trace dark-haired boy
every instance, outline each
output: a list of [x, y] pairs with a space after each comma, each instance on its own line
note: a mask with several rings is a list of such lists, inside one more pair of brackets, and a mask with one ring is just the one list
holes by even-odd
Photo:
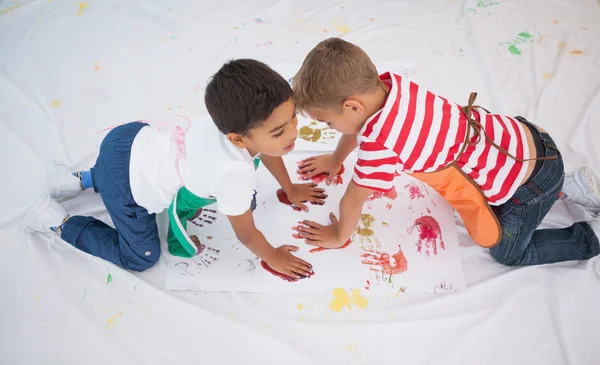
[[[276, 271], [295, 278], [311, 275], [312, 271], [310, 264], [290, 254], [298, 247], [285, 245], [274, 249], [253, 223], [252, 208], [256, 182], [255, 169], [260, 159], [278, 181], [294, 205], [307, 210], [303, 202], [323, 203], [323, 190], [309, 184], [292, 184], [281, 158], [293, 149], [298, 134], [296, 113], [289, 84], [277, 73], [261, 62], [249, 59], [239, 59], [227, 63], [214, 75], [205, 92], [205, 102], [212, 119], [192, 117], [189, 128], [155, 128], [140, 122], [127, 123], [110, 131], [102, 143], [96, 164], [92, 170], [74, 173], [59, 163], [48, 176], [49, 193], [43, 194], [29, 212], [27, 226], [33, 231], [58, 232], [63, 240], [86, 252], [110, 261], [124, 268], [140, 271], [152, 267], [161, 254], [155, 215], [168, 207], [170, 222], [168, 238], [170, 252], [176, 256], [190, 257], [196, 254], [198, 242], [186, 234], [186, 220], [202, 213], [201, 208], [214, 203], [220, 212], [227, 215], [239, 240]], [[115, 225], [115, 229], [92, 217], [69, 216], [54, 199], [72, 196], [89, 187], [99, 192]]]

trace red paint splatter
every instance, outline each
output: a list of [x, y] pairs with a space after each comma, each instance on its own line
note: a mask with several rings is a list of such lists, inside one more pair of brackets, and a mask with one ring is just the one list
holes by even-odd
[[[312, 249], [308, 252], [312, 253], [321, 252], [321, 251], [330, 250], [330, 249], [322, 247], [317, 247]], [[343, 249], [349, 246], [352, 241], [349, 239], [340, 247], [336, 249]]]
[[[343, 179], [341, 175], [345, 172], [345, 167], [342, 165], [339, 171], [334, 178], [332, 182], [333, 185], [339, 185], [343, 184]], [[311, 181], [313, 184], [317, 184], [317, 185], [326, 180], [329, 174], [323, 173], [312, 177]], [[301, 173], [300, 176], [302, 176]]]
[[389, 211], [390, 210], [392, 209], [392, 204], [388, 203], [387, 202], [386, 207]]
[[296, 211], [301, 211], [301, 209], [299, 207], [293, 206], [291, 202], [289, 200], [286, 193], [282, 190], [284, 189], [278, 189], [276, 193], [277, 196], [279, 201], [284, 204], [290, 206]]
[[376, 199], [379, 199], [383, 197], [387, 198], [391, 200], [395, 200], [398, 196], [398, 194], [394, 186], [389, 192], [384, 192], [376, 191], [371, 194], [367, 199], [367, 201], [372, 201]]
[[427, 209], [427, 213], [430, 214], [431, 214], [431, 211], [428, 207]]
[[[283, 280], [290, 282], [295, 282], [299, 280], [299, 279], [283, 274], [280, 273], [276, 271], [270, 267], [268, 265], [264, 260], [261, 260], [261, 266], [267, 271], [275, 276], [279, 277]], [[315, 274], [314, 273], [314, 272], [308, 276], [309, 277], [310, 277]]]
[[417, 252], [422, 253], [423, 247], [425, 247], [425, 253], [428, 257], [432, 253], [437, 256], [438, 252], [437, 247], [439, 242], [440, 249], [445, 250], [445, 245], [443, 241], [441, 229], [438, 222], [432, 216], [424, 216], [417, 219], [412, 227], [411, 226], [408, 230], [409, 235], [416, 228], [419, 233], [419, 239], [416, 245], [417, 247]]
[[[367, 250], [367, 252], [359, 256], [363, 258], [362, 262], [363, 264], [378, 267], [370, 267], [372, 271], [382, 272], [389, 275], [398, 274], [407, 270], [407, 261], [400, 246], [398, 246], [398, 252], [390, 256], [390, 254], [376, 251]], [[393, 262], [390, 260], [393, 259]]]
[[365, 287], [366, 290], [370, 290], [370, 288], [371, 284], [369, 280], [366, 280], [367, 285]]
[[418, 185], [412, 184], [407, 184], [404, 189], [408, 189], [410, 197], [411, 200], [423, 198], [425, 198], [425, 197]]

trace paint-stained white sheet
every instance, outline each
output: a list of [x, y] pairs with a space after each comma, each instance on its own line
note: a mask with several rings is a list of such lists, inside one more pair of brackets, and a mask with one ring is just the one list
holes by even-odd
[[[251, 56], [271, 64], [298, 64], [317, 42], [330, 36], [341, 36], [363, 47], [375, 62], [401, 65], [428, 89], [463, 104], [471, 91], [479, 91], [478, 103], [493, 111], [510, 115], [521, 114], [545, 128], [557, 142], [569, 171], [586, 164], [600, 175], [600, 91], [600, 7], [594, 0], [459, 1], [455, 0], [397, 1], [232, 1], [0, 0], [0, 226], [0, 364], [162, 364], [185, 363], [220, 364], [547, 364], [597, 364], [599, 357], [600, 259], [515, 269], [496, 264], [486, 251], [473, 244], [457, 220], [461, 255], [467, 290], [453, 295], [373, 294], [365, 290], [309, 294], [264, 294], [213, 292], [172, 292], [164, 290], [168, 259], [165, 254], [153, 269], [135, 274], [78, 251], [50, 235], [25, 234], [15, 225], [44, 187], [44, 165], [56, 158], [74, 167], [92, 166], [103, 134], [97, 132], [113, 124], [142, 119], [160, 122], [173, 115], [203, 110], [203, 92], [208, 78], [226, 59]], [[97, 216], [110, 222], [98, 196], [88, 192], [64, 205], [72, 212]], [[543, 225], [560, 227], [590, 216], [577, 207], [558, 204]], [[160, 226], [165, 237], [165, 216], [160, 217]]]
[[[302, 212], [288, 205], [276, 180], [263, 165], [258, 168], [257, 206], [253, 215], [256, 226], [273, 246], [294, 245], [300, 248], [294, 254], [312, 265], [315, 274], [308, 279], [296, 280], [274, 275], [265, 264], [238, 241], [227, 217], [217, 212], [214, 206], [207, 206], [188, 225], [188, 233], [197, 237], [201, 243], [198, 255], [187, 259], [171, 255], [165, 285], [168, 290], [257, 292], [270, 293], [330, 293], [335, 288], [355, 288], [382, 295], [394, 295], [398, 293], [454, 293], [464, 290], [465, 284], [453, 210], [433, 189], [405, 174], [396, 177], [393, 190], [388, 193], [373, 193], [363, 207], [357, 230], [341, 249], [325, 250], [306, 244], [298, 236], [297, 228], [306, 219], [322, 224], [330, 224], [330, 211], [339, 216], [339, 202], [352, 178], [357, 153], [352, 153], [345, 161], [345, 168], [328, 187], [320, 176], [311, 181], [326, 190], [327, 198], [323, 206], [308, 204], [309, 212]], [[301, 182], [297, 162], [315, 155], [311, 153], [294, 151], [284, 157], [284, 162], [293, 182]]]

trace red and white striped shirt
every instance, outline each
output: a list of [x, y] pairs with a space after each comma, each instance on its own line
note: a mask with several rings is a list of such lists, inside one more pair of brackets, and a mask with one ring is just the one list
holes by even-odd
[[[432, 93], [409, 80], [398, 75], [389, 72], [381, 75], [380, 79], [391, 87], [386, 101], [382, 108], [367, 120], [358, 135], [358, 160], [355, 166], [353, 180], [359, 186], [380, 191], [390, 191], [393, 185], [395, 171], [416, 172], [431, 172], [441, 169], [454, 161], [459, 153], [465, 140], [467, 128], [471, 128], [470, 141], [475, 142], [477, 138], [473, 130], [468, 124], [460, 106]], [[468, 146], [456, 164], [479, 185], [490, 205], [500, 205], [507, 201], [515, 192], [527, 171], [528, 162], [518, 162], [499, 151], [486, 140], [482, 133], [479, 142], [472, 146]], [[529, 159], [529, 153], [524, 126], [513, 118], [494, 114], [488, 114], [479, 109], [473, 111], [473, 118], [481, 123], [488, 136], [497, 144], [519, 159]]]

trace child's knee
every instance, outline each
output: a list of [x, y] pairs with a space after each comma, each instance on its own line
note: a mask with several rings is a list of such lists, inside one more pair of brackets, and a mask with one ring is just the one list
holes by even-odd
[[506, 266], [515, 267], [513, 266], [518, 266], [522, 265], [521, 259], [513, 257], [507, 252], [499, 246], [493, 247], [489, 250], [491, 255], [497, 262]]
[[143, 245], [146, 247], [136, 250], [132, 250], [122, 255], [122, 260], [124, 268], [131, 270], [140, 272], [148, 269], [152, 267], [159, 261], [160, 255], [160, 241], [147, 245]]

